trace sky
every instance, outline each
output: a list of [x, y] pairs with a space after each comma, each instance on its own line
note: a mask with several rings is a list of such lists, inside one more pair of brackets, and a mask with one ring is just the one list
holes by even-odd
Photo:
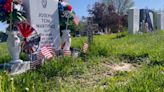
[[[69, 0], [69, 2], [73, 7], [74, 11], [75, 11], [77, 16], [79, 17], [84, 16], [88, 16], [88, 14], [87, 9], [88, 5], [92, 5], [93, 4], [97, 1], [101, 1], [99, 0]], [[135, 6], [134, 7], [139, 8], [143, 8], [158, 9], [156, 10], [160, 9], [164, 9], [164, 0], [132, 0], [135, 2]], [[4, 30], [6, 27], [6, 25], [1, 23], [0, 24], [0, 30]]]

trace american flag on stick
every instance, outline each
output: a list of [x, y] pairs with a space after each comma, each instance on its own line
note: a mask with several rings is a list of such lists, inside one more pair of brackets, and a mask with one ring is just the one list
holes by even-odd
[[82, 50], [85, 54], [88, 50], [88, 46], [89, 47], [88, 43], [84, 43], [82, 49]]
[[35, 67], [43, 64], [45, 59], [49, 59], [54, 58], [52, 57], [56, 55], [55, 54], [53, 48], [50, 46], [45, 46], [41, 48], [41, 49], [37, 54], [37, 60], [31, 62], [30, 66], [31, 68], [35, 68]]
[[47, 59], [51, 59], [53, 56], [53, 52], [52, 48], [48, 47], [42, 47], [40, 52], [41, 52], [42, 55]]
[[71, 56], [71, 51], [69, 50], [64, 50], [63, 53], [64, 51], [64, 56]]
[[77, 25], [79, 24], [79, 18], [76, 16], [75, 15], [73, 20], [76, 26]]
[[32, 69], [36, 67], [36, 66], [40, 66], [44, 61], [44, 57], [39, 51], [38, 53], [33, 55], [35, 57], [36, 55], [36, 59], [33, 61], [31, 61], [30, 65], [30, 69], [31, 67]]

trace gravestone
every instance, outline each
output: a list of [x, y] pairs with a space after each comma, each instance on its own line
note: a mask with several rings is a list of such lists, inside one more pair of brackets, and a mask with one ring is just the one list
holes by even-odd
[[134, 34], [138, 33], [139, 31], [139, 23], [140, 19], [139, 21], [140, 12], [139, 14], [139, 9], [129, 9], [128, 14], [128, 29], [129, 33]]
[[149, 13], [152, 24], [153, 29], [154, 27], [154, 16], [152, 12]]
[[39, 47], [47, 46], [54, 47], [55, 50], [59, 50], [60, 48], [60, 38], [59, 23], [58, 6], [58, 0], [23, 0], [23, 3], [25, 11], [27, 11], [26, 13], [27, 19], [28, 17], [28, 21], [32, 26], [41, 36], [40, 46]]
[[157, 14], [157, 29], [162, 30], [164, 30], [164, 13], [160, 12], [162, 13]]

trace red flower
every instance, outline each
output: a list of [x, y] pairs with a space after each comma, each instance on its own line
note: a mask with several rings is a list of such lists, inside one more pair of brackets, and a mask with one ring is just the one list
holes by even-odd
[[10, 0], [6, 0], [8, 1], [4, 4], [3, 9], [8, 13], [10, 13], [12, 10], [12, 2], [14, 1]]
[[22, 22], [24, 23], [19, 23], [18, 25], [18, 29], [21, 33], [24, 38], [26, 38], [30, 36], [34, 30], [34, 28], [33, 28], [27, 23]]
[[68, 5], [67, 8], [68, 11], [72, 11], [72, 6], [70, 5]]

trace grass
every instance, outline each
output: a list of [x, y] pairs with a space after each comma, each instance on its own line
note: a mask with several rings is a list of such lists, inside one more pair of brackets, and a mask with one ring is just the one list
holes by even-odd
[[[123, 33], [107, 35], [98, 36], [94, 36], [94, 42], [90, 49], [91, 51], [89, 52], [87, 58], [89, 60], [85, 61], [81, 58], [70, 58], [72, 57], [57, 58], [52, 60], [36, 70], [32, 70], [20, 75], [12, 76], [8, 75], [7, 71], [0, 71], [0, 91], [3, 92], [164, 92], [164, 35], [164, 31], [157, 31], [159, 32], [141, 34], [135, 35], [130, 35], [125, 32]], [[122, 62], [129, 63], [133, 65], [137, 66], [135, 70], [129, 71], [113, 71], [110, 67], [111, 65], [120, 63]], [[7, 49], [6, 43], [0, 43], [0, 63], [8, 62], [10, 59]], [[78, 38], [73, 38], [72, 43], [73, 47], [82, 48], [82, 43], [87, 41], [86, 37], [82, 37]], [[24, 54], [20, 57], [24, 59]]]

